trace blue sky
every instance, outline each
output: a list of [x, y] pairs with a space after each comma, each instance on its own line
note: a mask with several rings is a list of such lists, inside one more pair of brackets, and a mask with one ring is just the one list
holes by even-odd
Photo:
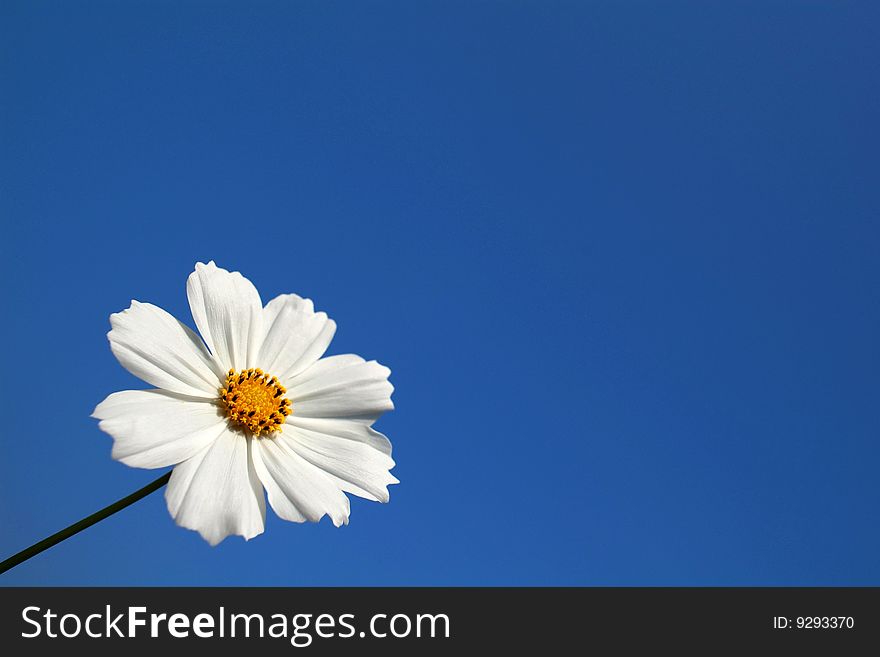
[[0, 275], [3, 421], [0, 467], [0, 555], [11, 554], [157, 477], [110, 460], [110, 440], [89, 416], [96, 403], [115, 390], [145, 387], [116, 363], [107, 345], [108, 316], [135, 299], [156, 303], [191, 324], [183, 285], [195, 261], [212, 259], [251, 278], [265, 298], [292, 291], [313, 298], [340, 326], [330, 353], [354, 352], [391, 366], [397, 409], [376, 425], [392, 439], [398, 479], [388, 506], [354, 499], [350, 526], [290, 524], [269, 514], [266, 533], [248, 543], [233, 537], [212, 550], [197, 534], [174, 526], [158, 493], [1, 577], [1, 584], [116, 585], [771, 585], [880, 584], [880, 413], [880, 298], [878, 11], [873, 3], [433, 2], [184, 2], [5, 2], [0, 9]]

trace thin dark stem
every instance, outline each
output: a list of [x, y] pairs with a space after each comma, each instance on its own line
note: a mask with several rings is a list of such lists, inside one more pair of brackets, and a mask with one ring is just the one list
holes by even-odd
[[163, 487], [169, 481], [171, 474], [170, 470], [148, 485], [89, 516], [52, 535], [12, 556], [0, 563], [0, 574], [25, 561], [47, 549], [127, 507], [153, 492]]

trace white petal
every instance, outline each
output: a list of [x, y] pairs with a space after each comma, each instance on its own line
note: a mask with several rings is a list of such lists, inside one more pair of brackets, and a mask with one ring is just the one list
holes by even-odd
[[287, 423], [296, 427], [364, 443], [389, 456], [392, 456], [392, 446], [389, 440], [383, 434], [360, 422], [328, 418], [317, 418], [301, 417], [295, 413], [287, 417]]
[[265, 502], [263, 490], [253, 466], [251, 455], [253, 439], [240, 433], [226, 430], [207, 447], [193, 457], [175, 467], [167, 487], [165, 495], [169, 511], [179, 525], [199, 532], [202, 537], [212, 545], [216, 545], [229, 535], [241, 535], [247, 540], [263, 532], [265, 515]]
[[208, 347], [224, 368], [239, 370], [256, 366], [259, 343], [262, 338], [262, 305], [258, 292], [250, 281], [237, 272], [231, 272], [217, 267], [212, 261], [207, 264], [197, 263], [187, 282], [187, 295], [194, 320]]
[[266, 371], [270, 372], [284, 382], [312, 365], [323, 355], [335, 334], [336, 325], [324, 312], [315, 313], [312, 301], [292, 294], [278, 296], [268, 303], [263, 310], [263, 322], [265, 337], [260, 349], [259, 366]]
[[287, 395], [292, 401], [294, 415], [303, 417], [347, 419], [371, 423], [386, 411], [394, 409], [391, 397], [394, 388], [388, 380], [390, 370], [375, 361], [366, 362], [358, 356], [348, 354], [324, 358], [292, 380], [287, 388]]
[[108, 335], [112, 351], [122, 365], [131, 373], [154, 386], [185, 395], [211, 398], [216, 397], [220, 382], [220, 369], [196, 334], [164, 310], [151, 304], [133, 301], [127, 310], [111, 315], [110, 320], [112, 329]]
[[350, 507], [348, 499], [331, 477], [305, 460], [276, 436], [256, 439], [253, 452], [255, 468], [266, 490], [270, 504], [280, 518], [296, 522], [311, 521], [317, 523], [326, 513], [337, 527], [348, 522]]
[[388, 485], [400, 482], [388, 471], [396, 465], [391, 457], [365, 443], [328, 434], [286, 425], [281, 435], [275, 438], [283, 443], [307, 461], [329, 474], [342, 490], [374, 501], [389, 502]]
[[155, 468], [175, 465], [197, 454], [215, 439], [226, 427], [226, 421], [217, 405], [213, 403], [161, 390], [132, 390], [113, 393], [96, 407], [92, 416], [100, 420], [99, 427], [114, 438], [112, 457], [132, 467]]

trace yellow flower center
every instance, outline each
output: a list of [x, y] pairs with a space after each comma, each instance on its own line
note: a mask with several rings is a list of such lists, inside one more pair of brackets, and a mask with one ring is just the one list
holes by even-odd
[[268, 374], [256, 367], [238, 372], [229, 369], [224, 387], [220, 389], [220, 400], [230, 421], [238, 424], [256, 436], [273, 432], [279, 430], [292, 410], [290, 400], [284, 397], [286, 390], [275, 377]]

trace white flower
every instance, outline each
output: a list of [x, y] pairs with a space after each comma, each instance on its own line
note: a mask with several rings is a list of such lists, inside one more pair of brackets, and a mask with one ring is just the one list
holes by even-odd
[[93, 412], [101, 428], [114, 438], [112, 457], [133, 467], [152, 468], [175, 466], [165, 493], [169, 511], [179, 525], [199, 532], [212, 546], [233, 534], [249, 539], [264, 531], [265, 510], [264, 487], [272, 508], [280, 517], [294, 522], [319, 521], [326, 513], [337, 527], [348, 522], [350, 506], [345, 492], [384, 503], [389, 500], [387, 485], [399, 482], [389, 471], [394, 465], [389, 439], [370, 427], [383, 412], [393, 409], [389, 368], [352, 354], [323, 357], [337, 326], [324, 312], [315, 312], [312, 301], [292, 294], [278, 296], [264, 307], [253, 284], [236, 271], [231, 273], [210, 263], [198, 263], [186, 283], [191, 314], [202, 337], [156, 305], [132, 301], [129, 309], [111, 316], [110, 345], [115, 356], [127, 370], [157, 388], [111, 393]]

